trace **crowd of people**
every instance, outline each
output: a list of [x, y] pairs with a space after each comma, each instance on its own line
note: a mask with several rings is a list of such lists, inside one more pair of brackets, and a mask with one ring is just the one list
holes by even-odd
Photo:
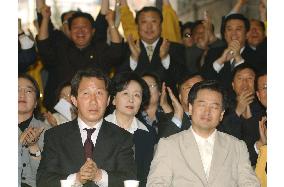
[[[116, 10], [109, 10], [109, 0], [101, 0], [101, 9], [95, 20], [88, 12], [70, 10], [61, 15], [62, 26], [60, 30], [55, 29], [51, 21], [51, 10], [44, 0], [36, 0], [36, 9], [38, 20], [38, 35], [34, 38], [24, 33], [19, 20], [18, 39], [18, 72], [18, 187], [59, 187], [62, 181], [68, 181], [75, 187], [83, 186], [116, 187], [124, 186], [124, 180], [139, 180], [139, 187], [176, 186], [225, 186], [259, 186], [266, 187], [267, 159], [267, 134], [266, 112], [267, 104], [267, 50], [266, 27], [266, 1], [261, 0], [259, 4], [259, 19], [249, 19], [240, 13], [240, 9], [246, 4], [247, 0], [238, 0], [230, 13], [223, 16], [220, 30], [221, 38], [217, 38], [209, 12], [204, 12], [204, 19], [181, 23], [169, 0], [163, 0], [162, 9], [152, 6], [147, 6], [138, 11], [134, 17], [127, 4], [127, 0], [118, 0]], [[124, 39], [116, 28], [115, 11], [119, 11], [124, 34]], [[29, 70], [39, 62], [46, 73], [32, 74]], [[43, 99], [39, 96], [43, 93]]]

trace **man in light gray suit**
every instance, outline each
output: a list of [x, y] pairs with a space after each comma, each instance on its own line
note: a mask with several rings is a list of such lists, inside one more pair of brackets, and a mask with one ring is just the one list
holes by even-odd
[[226, 95], [223, 88], [215, 81], [209, 80], [200, 82], [195, 84], [190, 91], [188, 96], [189, 106], [189, 112], [192, 117], [192, 126], [187, 130], [171, 136], [167, 138], [162, 138], [159, 143], [153, 160], [148, 178], [147, 187], [171, 186], [172, 187], [223, 187], [242, 186], [246, 187], [253, 186], [260, 186], [259, 182], [250, 164], [248, 151], [245, 143], [227, 134], [217, 131], [216, 128], [223, 117], [226, 105]]

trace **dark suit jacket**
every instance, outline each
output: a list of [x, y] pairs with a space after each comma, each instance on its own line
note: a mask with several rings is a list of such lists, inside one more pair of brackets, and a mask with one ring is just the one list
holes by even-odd
[[[228, 61], [224, 63], [224, 67], [221, 69], [219, 73], [217, 73], [213, 67], [214, 60], [215, 61], [222, 55], [223, 51], [228, 47], [224, 46], [226, 47], [213, 48], [209, 50], [206, 56], [204, 65], [203, 66], [201, 70], [201, 72], [202, 76], [206, 79], [211, 79], [220, 81], [221, 84], [231, 91], [232, 75], [232, 73], [230, 61]], [[254, 67], [257, 62], [257, 59], [256, 52], [252, 50], [249, 46], [245, 46], [245, 48], [241, 55], [244, 59], [246, 61], [244, 62], [249, 64]]]
[[261, 117], [265, 115], [265, 112], [262, 106], [256, 101], [255, 101], [249, 105], [252, 113], [252, 117], [248, 119], [246, 119], [241, 116], [239, 117], [235, 112], [236, 104], [233, 104], [225, 114], [223, 119], [221, 123], [218, 127], [218, 130], [229, 134], [239, 139], [244, 140], [247, 146], [249, 153], [251, 164], [253, 167], [256, 163], [258, 155], [255, 151], [254, 145], [255, 143], [259, 138], [260, 137], [259, 132], [259, 126], [258, 122], [260, 121]]
[[[53, 128], [49, 130], [45, 133], [44, 146], [42, 155], [42, 159], [39, 166], [37, 174], [37, 186], [42, 187], [60, 187], [60, 180], [65, 179], [71, 174], [77, 173], [85, 162], [84, 151], [78, 124], [77, 119]], [[93, 159], [99, 168], [104, 169], [108, 174], [108, 187], [123, 187], [123, 181], [129, 179], [136, 179], [136, 166], [134, 160], [132, 146], [133, 146], [132, 135], [119, 127], [109, 122], [103, 121], [102, 125], [97, 138], [93, 155]], [[83, 186], [98, 186], [92, 182], [88, 182]]]
[[171, 117], [167, 118], [167, 120], [162, 121], [160, 124], [159, 128], [159, 132], [158, 136], [161, 138], [163, 137], [167, 137], [180, 132], [184, 130], [188, 130], [191, 125], [191, 120], [189, 116], [185, 113], [183, 115], [181, 128], [177, 127], [175, 123], [173, 123], [171, 119], [172, 119], [173, 113], [171, 113]]
[[[170, 47], [169, 51], [170, 59], [170, 65], [168, 69], [166, 70], [163, 66], [161, 62], [161, 59], [159, 55], [160, 47], [164, 39], [160, 38], [154, 50], [152, 58], [150, 63], [147, 54], [146, 49], [140, 39], [140, 47], [141, 51], [136, 69], [133, 71], [140, 75], [141, 75], [146, 72], [153, 72], [158, 75], [161, 80], [166, 82], [166, 84], [176, 91], [174, 88], [176, 83], [186, 72], [186, 67], [184, 63], [184, 48], [181, 44], [170, 42]], [[130, 67], [130, 57], [131, 53], [129, 49], [129, 46], [127, 45], [125, 50], [126, 52], [124, 62], [122, 66], [117, 68], [118, 72], [127, 71], [132, 71]]]

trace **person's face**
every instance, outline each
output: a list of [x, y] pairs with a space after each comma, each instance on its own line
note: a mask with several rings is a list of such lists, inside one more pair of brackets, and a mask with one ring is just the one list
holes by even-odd
[[94, 125], [102, 119], [106, 109], [109, 103], [109, 98], [108, 94], [104, 80], [101, 80], [95, 77], [83, 77], [79, 85], [78, 89], [78, 93], [77, 97], [71, 96], [72, 101], [75, 106], [77, 107], [78, 111], [78, 117], [84, 121], [87, 125], [92, 126]]
[[94, 35], [94, 30], [89, 20], [85, 18], [82, 17], [78, 17], [72, 21], [70, 32], [71, 36], [71, 40], [75, 43], [76, 47], [80, 48], [84, 48], [88, 46], [90, 43], [92, 39], [93, 33]]
[[61, 90], [59, 98], [61, 99], [62, 98], [69, 102], [70, 103], [72, 103], [71, 98], [71, 86], [66, 86]]
[[264, 107], [267, 107], [267, 75], [262, 75], [264, 76], [259, 77], [257, 82], [258, 86], [258, 90], [256, 92], [258, 98], [261, 103]]
[[184, 46], [189, 47], [191, 47], [194, 43], [192, 33], [190, 28], [186, 28], [183, 32], [183, 37], [182, 35], [183, 39], [183, 42]]
[[201, 76], [196, 76], [194, 77], [190, 79], [189, 79], [181, 85], [179, 96], [180, 101], [183, 107], [187, 109], [186, 110], [188, 109], [188, 94], [190, 90], [194, 84], [203, 80]]
[[149, 104], [158, 104], [159, 100], [159, 98], [161, 94], [158, 88], [158, 85], [154, 78], [150, 76], [143, 76], [145, 77], [141, 77], [144, 79], [148, 86], [150, 91], [150, 100]]
[[222, 108], [222, 95], [219, 93], [215, 91], [207, 89], [202, 89], [197, 92], [197, 96], [192, 105], [189, 102], [189, 114], [191, 114], [192, 122], [192, 127], [197, 133], [200, 132], [200, 133], [210, 135], [215, 129], [216, 128], [223, 117], [224, 111]]
[[18, 114], [21, 115], [28, 114], [32, 115], [33, 111], [36, 107], [37, 103], [36, 99], [36, 95], [35, 88], [32, 83], [28, 80], [24, 78], [19, 78], [18, 81]]
[[71, 16], [75, 13], [73, 12], [69, 12], [71, 13], [66, 14], [63, 19], [63, 23], [62, 28], [63, 33], [69, 38], [71, 38], [70, 31], [68, 25], [68, 21], [67, 20], [71, 17], [73, 17]]
[[237, 96], [244, 92], [245, 91], [249, 91], [254, 92], [254, 88], [255, 74], [251, 69], [247, 68], [236, 73], [232, 83], [233, 90], [234, 90]]
[[118, 92], [114, 98], [113, 102], [113, 106], [114, 104], [116, 108], [116, 111], [120, 113], [121, 114], [128, 116], [133, 117], [138, 113], [142, 100], [142, 89], [140, 85], [135, 81], [130, 81], [125, 90], [123, 90], [120, 92]]
[[142, 12], [139, 17], [138, 22], [138, 31], [141, 39], [146, 42], [146, 43], [151, 44], [157, 40], [161, 35], [161, 21], [159, 16], [156, 12], [150, 11], [148, 12]]
[[205, 29], [203, 25], [204, 24], [200, 24], [194, 28], [193, 33], [193, 37], [194, 43], [199, 43], [199, 42], [204, 40], [205, 36]]
[[250, 22], [250, 29], [247, 34], [247, 38], [248, 44], [254, 47], [255, 47], [263, 41], [265, 37], [265, 33], [262, 28], [260, 24], [258, 24], [260, 23], [254, 20], [253, 20], [251, 21]]
[[226, 42], [229, 44], [234, 40], [237, 40], [241, 43], [240, 44], [242, 48], [245, 44], [246, 34], [245, 25], [243, 21], [238, 19], [232, 19], [226, 22], [225, 30], [224, 34]]

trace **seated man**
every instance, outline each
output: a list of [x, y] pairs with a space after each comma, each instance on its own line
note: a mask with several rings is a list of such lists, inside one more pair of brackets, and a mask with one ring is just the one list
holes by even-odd
[[245, 143], [227, 134], [217, 131], [216, 128], [223, 117], [226, 105], [226, 95], [223, 88], [218, 82], [209, 80], [200, 82], [194, 85], [189, 93], [188, 99], [189, 103], [189, 112], [192, 117], [192, 126], [187, 130], [167, 138], [162, 138], [159, 143], [153, 160], [148, 178], [147, 187], [165, 187], [170, 186], [174, 187], [195, 186], [225, 187], [232, 186], [260, 186], [255, 174], [250, 165], [248, 152]]
[[37, 178], [37, 186], [42, 187], [60, 187], [60, 181], [65, 179], [70, 180], [76, 185], [80, 186], [123, 187], [123, 181], [129, 179], [136, 179], [136, 167], [132, 148], [133, 144], [131, 134], [119, 127], [102, 119], [106, 108], [109, 103], [109, 98], [108, 91], [110, 82], [106, 75], [98, 70], [90, 70], [78, 71], [71, 82], [71, 97], [73, 104], [78, 108], [78, 117], [74, 120], [53, 128], [47, 131], [45, 137], [45, 145], [43, 149], [42, 158], [38, 169]]

